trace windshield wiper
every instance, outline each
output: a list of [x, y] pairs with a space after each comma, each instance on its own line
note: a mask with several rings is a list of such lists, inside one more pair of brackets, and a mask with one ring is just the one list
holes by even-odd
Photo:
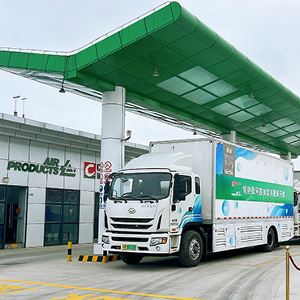
[[118, 201], [125, 201], [126, 204], [127, 200], [138, 200], [142, 202], [146, 202], [147, 200], [152, 202], [152, 200], [158, 202], [158, 200], [157, 198], [150, 195], [136, 195], [134, 196], [129, 193], [125, 193], [119, 197], [114, 198], [111, 200]]
[[148, 198], [150, 200], [156, 200], [154, 201], [158, 202], [158, 199], [157, 198], [150, 195], [139, 195], [139, 198]]
[[125, 193], [123, 194], [118, 198], [121, 199], [126, 200], [127, 199], [140, 200], [136, 198], [138, 197], [132, 195], [129, 193]]
[[126, 204], [127, 202], [127, 200], [123, 199], [118, 199], [120, 198], [116, 199], [113, 199], [114, 203], [123, 203], [123, 200]]

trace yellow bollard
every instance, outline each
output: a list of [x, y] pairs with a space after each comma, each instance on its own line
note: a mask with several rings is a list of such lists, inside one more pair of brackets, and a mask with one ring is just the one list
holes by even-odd
[[107, 255], [103, 255], [102, 259], [102, 263], [108, 263], [108, 256]]
[[67, 247], [67, 262], [72, 262], [72, 243], [73, 242], [69, 241]]
[[286, 246], [285, 248], [286, 252], [286, 300], [289, 300], [290, 298], [290, 284], [289, 267], [289, 260], [290, 254], [289, 252], [290, 246]]

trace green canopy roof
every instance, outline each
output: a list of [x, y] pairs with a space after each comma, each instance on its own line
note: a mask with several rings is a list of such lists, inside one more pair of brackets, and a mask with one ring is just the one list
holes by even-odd
[[101, 92], [113, 90], [116, 85], [125, 87], [127, 91], [127, 102], [176, 119], [185, 123], [214, 131], [218, 133], [225, 133], [231, 130], [236, 130], [239, 140], [258, 145], [262, 148], [283, 154], [289, 152], [295, 155], [300, 154], [300, 99], [205, 25], [176, 2], [170, 2], [82, 48], [69, 53], [4, 49], [0, 49], [0, 68], [59, 88], [64, 80], [65, 89], [90, 97], [101, 98]]

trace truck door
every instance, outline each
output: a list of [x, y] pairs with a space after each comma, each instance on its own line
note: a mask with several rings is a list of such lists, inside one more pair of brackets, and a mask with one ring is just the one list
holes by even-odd
[[172, 203], [171, 207], [170, 222], [171, 232], [183, 227], [186, 223], [189, 218], [189, 216], [192, 212], [193, 206], [192, 181], [192, 176], [180, 175], [176, 174], [174, 177], [174, 186]]

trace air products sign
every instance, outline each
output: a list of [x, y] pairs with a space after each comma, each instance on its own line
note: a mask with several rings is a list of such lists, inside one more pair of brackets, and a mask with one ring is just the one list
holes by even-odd
[[[60, 159], [51, 157], [47, 157], [43, 163], [34, 163], [18, 161], [12, 160], [8, 161], [7, 170], [15, 171], [20, 172], [24, 172], [55, 175], [60, 176], [76, 177], [76, 168], [73, 168], [70, 160], [63, 161], [62, 163]], [[110, 161], [106, 161], [99, 164], [92, 162], [84, 162], [83, 169], [84, 178], [95, 179], [100, 179], [100, 183], [104, 183], [109, 175], [112, 171], [112, 164]]]
[[7, 166], [7, 170], [12, 170], [22, 172], [37, 173], [46, 174], [50, 174], [54, 175], [61, 176], [75, 177], [76, 173], [76, 169], [72, 168], [70, 160], [67, 160], [63, 163], [61, 163], [59, 159], [55, 158], [47, 157], [43, 163], [31, 163], [16, 161], [9, 161]]

